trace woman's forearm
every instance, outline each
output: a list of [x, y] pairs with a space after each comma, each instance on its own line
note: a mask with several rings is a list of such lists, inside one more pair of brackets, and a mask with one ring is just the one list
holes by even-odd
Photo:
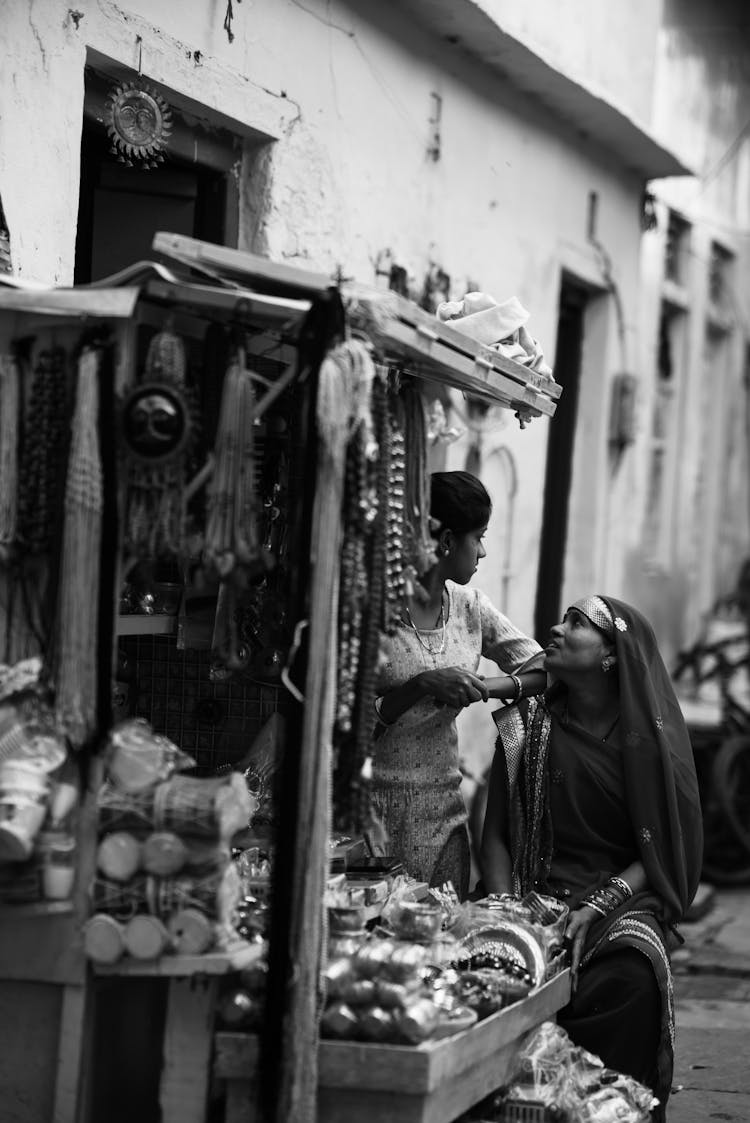
[[633, 895], [637, 894], [646, 888], [648, 884], [648, 880], [644, 865], [639, 861], [635, 861], [618, 875], [630, 888]]
[[427, 696], [428, 692], [425, 687], [423, 675], [419, 674], [401, 685], [393, 688], [379, 698], [377, 702], [377, 715], [380, 719], [381, 723], [387, 725], [392, 724], [413, 706]]
[[523, 672], [514, 677], [503, 675], [485, 678], [485, 682], [488, 688], [490, 698], [502, 700], [515, 699], [518, 691], [515, 677], [521, 681], [521, 697], [529, 697], [543, 692], [546, 687], [547, 681], [546, 673], [542, 670], [532, 670]]

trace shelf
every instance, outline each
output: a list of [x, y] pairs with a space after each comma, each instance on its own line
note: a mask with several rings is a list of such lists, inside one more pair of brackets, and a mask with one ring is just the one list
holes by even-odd
[[[318, 1052], [318, 1118], [321, 1123], [344, 1123], [355, 1118], [361, 1123], [449, 1123], [484, 1098], [512, 1075], [519, 1051], [529, 1034], [566, 1004], [570, 996], [570, 977], [567, 968], [514, 1004], [449, 1037], [429, 1040], [417, 1046], [376, 1044], [353, 1041], [321, 1041]], [[221, 1031], [215, 1035], [216, 1049], [215, 1071], [217, 1078], [240, 1083], [252, 1082], [260, 1056], [257, 1035]]]
[[241, 970], [262, 959], [267, 951], [265, 943], [250, 944], [239, 940], [237, 944], [226, 950], [211, 952], [201, 955], [165, 955], [155, 960], [139, 960], [127, 957], [112, 965], [92, 963], [93, 971], [98, 975], [126, 977], [187, 977], [201, 975], [221, 975]]
[[0, 923], [6, 923], [15, 920], [34, 918], [44, 918], [63, 915], [72, 913], [74, 908], [72, 900], [65, 901], [47, 901], [14, 903], [6, 901], [0, 902]]
[[145, 615], [131, 614], [117, 616], [116, 633], [120, 636], [166, 635], [173, 635], [177, 629], [177, 616], [164, 614]]

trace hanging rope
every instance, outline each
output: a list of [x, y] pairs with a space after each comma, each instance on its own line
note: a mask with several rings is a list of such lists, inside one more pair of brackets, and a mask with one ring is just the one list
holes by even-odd
[[98, 349], [84, 351], [79, 359], [76, 401], [72, 424], [72, 435], [64, 503], [64, 524], [58, 607], [55, 680], [57, 716], [72, 744], [79, 748], [95, 730], [97, 687], [97, 613], [99, 580], [102, 509], [102, 473], [98, 441], [99, 371], [101, 353]]

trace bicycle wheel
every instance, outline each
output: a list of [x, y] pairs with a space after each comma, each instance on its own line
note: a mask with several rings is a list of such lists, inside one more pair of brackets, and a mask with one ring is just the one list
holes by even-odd
[[744, 850], [750, 862], [750, 735], [737, 735], [726, 739], [721, 745], [714, 759], [712, 770], [713, 791], [734, 837]]
[[730, 887], [750, 884], [750, 857], [734, 836], [723, 812], [717, 803], [712, 800], [704, 808], [704, 854], [702, 868], [702, 879], [712, 885]]

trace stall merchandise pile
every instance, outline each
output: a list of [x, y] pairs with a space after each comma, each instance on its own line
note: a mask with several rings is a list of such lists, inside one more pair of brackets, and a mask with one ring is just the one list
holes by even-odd
[[125, 954], [146, 960], [167, 952], [199, 954], [236, 937], [233, 921], [241, 890], [240, 876], [232, 859], [230, 844], [233, 835], [247, 824], [253, 806], [243, 778], [234, 772], [218, 777], [203, 779], [179, 774], [194, 762], [165, 738], [154, 734], [146, 722], [137, 719], [114, 728], [109, 739], [107, 777], [99, 793], [97, 871], [90, 889], [92, 915], [86, 925], [85, 946], [90, 959], [111, 964]]
[[554, 900], [533, 893], [521, 902], [511, 897], [493, 897], [475, 904], [460, 905], [450, 884], [420, 900], [409, 900], [407, 877], [383, 906], [380, 924], [372, 931], [356, 926], [361, 909], [353, 906], [329, 906], [330, 960], [326, 973], [326, 1005], [321, 1022], [321, 1034], [331, 1038], [411, 1045], [453, 1034], [519, 1000], [554, 974], [563, 964], [562, 938], [567, 907]]
[[50, 694], [41, 681], [42, 661], [36, 656], [11, 666], [0, 666], [0, 901], [20, 903], [67, 900], [72, 894], [75, 878], [76, 824], [79, 790], [76, 774], [69, 757], [67, 743], [56, 722]]

